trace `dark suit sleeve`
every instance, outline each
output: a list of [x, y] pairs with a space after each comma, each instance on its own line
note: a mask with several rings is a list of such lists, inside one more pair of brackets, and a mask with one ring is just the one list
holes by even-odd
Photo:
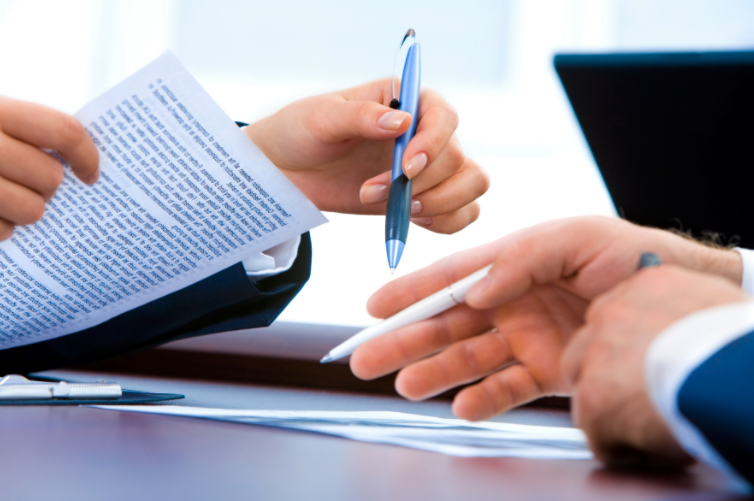
[[754, 331], [730, 343], [716, 353], [693, 371], [683, 384], [678, 395], [678, 406], [682, 415], [694, 425], [725, 460], [753, 485], [754, 483]]
[[302, 288], [310, 276], [312, 254], [310, 237], [308, 233], [302, 235], [296, 261], [288, 271], [255, 283], [248, 277], [243, 265], [239, 263], [202, 281], [118, 316], [108, 321], [83, 331], [46, 341], [0, 351], [0, 374], [33, 372], [81, 364], [161, 344], [173, 340], [201, 335], [270, 325]]

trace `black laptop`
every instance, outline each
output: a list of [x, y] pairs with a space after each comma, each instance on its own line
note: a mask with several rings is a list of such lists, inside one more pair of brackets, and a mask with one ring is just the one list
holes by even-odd
[[711, 52], [705, 53], [558, 55], [553, 61], [618, 212], [625, 219], [644, 225], [690, 231], [697, 237], [710, 237], [717, 234], [721, 243], [754, 248], [754, 52]]

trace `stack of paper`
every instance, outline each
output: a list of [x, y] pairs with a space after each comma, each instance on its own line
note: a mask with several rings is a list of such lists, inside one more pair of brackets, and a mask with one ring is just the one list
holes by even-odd
[[361, 441], [397, 445], [462, 457], [507, 457], [549, 459], [591, 459], [593, 455], [589, 451], [584, 434], [578, 429], [559, 427], [535, 426], [490, 422], [475, 423], [454, 419], [446, 419], [398, 412], [372, 411], [351, 412], [343, 411], [289, 411], [267, 410], [235, 410], [164, 405], [166, 406], [97, 406], [102, 409], [172, 415], [211, 419], [285, 428], [328, 434]]

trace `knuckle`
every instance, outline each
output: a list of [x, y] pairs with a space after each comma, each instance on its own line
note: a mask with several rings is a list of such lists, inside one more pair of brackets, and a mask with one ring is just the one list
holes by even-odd
[[353, 107], [351, 112], [348, 118], [349, 124], [351, 128], [355, 128], [362, 124], [365, 118], [370, 117], [372, 111], [377, 103], [368, 102], [364, 102], [360, 102]]
[[575, 399], [575, 406], [578, 410], [578, 414], [581, 422], [579, 424], [580, 427], [589, 427], [590, 417], [594, 415], [600, 408], [600, 396], [598, 396], [599, 390], [586, 383], [579, 384], [578, 398]]
[[0, 242], [8, 239], [13, 235], [14, 227], [11, 223], [5, 222], [3, 221], [0, 225]]
[[429, 135], [431, 136], [425, 138], [426, 144], [426, 148], [429, 153], [430, 158], [437, 157], [441, 152], [441, 148], [444, 146], [441, 141], [440, 138], [434, 135]]
[[460, 354], [464, 365], [471, 374], [476, 375], [483, 373], [482, 364], [479, 358], [477, 351], [466, 343], [462, 343], [459, 347]]
[[451, 125], [454, 130], [458, 127], [459, 123], [459, 115], [456, 109], [451, 105], [445, 102], [444, 111], [444, 121]]
[[479, 217], [481, 212], [481, 206], [476, 200], [469, 205], [468, 223], [466, 224], [471, 224], [476, 221]]
[[452, 141], [450, 145], [447, 149], [446, 153], [451, 164], [456, 168], [461, 168], [466, 161], [466, 157], [460, 145], [457, 141]]
[[490, 177], [488, 173], [484, 168], [477, 164], [473, 164], [476, 168], [475, 171], [476, 181], [474, 185], [475, 187], [476, 198], [480, 197], [488, 191], [490, 186]]
[[434, 334], [436, 346], [447, 346], [453, 342], [453, 338], [452, 331], [447, 319], [447, 315], [440, 315], [434, 319]]
[[62, 168], [55, 168], [50, 170], [44, 177], [43, 185], [41, 194], [45, 201], [49, 201], [54, 195], [63, 180], [64, 176]]
[[21, 224], [31, 224], [40, 220], [44, 214], [45, 208], [45, 203], [41, 196], [32, 195], [26, 198], [23, 203], [20, 211], [19, 218]]
[[76, 118], [70, 115], [64, 114], [61, 118], [58, 134], [60, 142], [63, 147], [73, 147], [82, 141], [84, 132], [84, 128]]

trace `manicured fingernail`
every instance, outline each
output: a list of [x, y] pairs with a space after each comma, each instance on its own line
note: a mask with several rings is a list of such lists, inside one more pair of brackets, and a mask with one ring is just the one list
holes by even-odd
[[405, 165], [404, 169], [406, 176], [412, 179], [415, 177], [426, 167], [428, 159], [427, 155], [424, 153], [420, 153], [411, 158]]
[[394, 131], [398, 130], [404, 121], [409, 115], [405, 112], [399, 111], [392, 111], [384, 114], [378, 119], [377, 124], [380, 128], [390, 131]]
[[433, 218], [429, 217], [431, 218], [411, 218], [411, 221], [416, 224], [427, 227], [431, 225], [433, 222]]
[[363, 204], [370, 204], [380, 202], [386, 200], [389, 194], [388, 186], [383, 184], [372, 184], [361, 188], [360, 195], [360, 199]]
[[412, 200], [411, 207], [411, 215], [415, 215], [420, 214], [423, 208], [422, 203], [418, 200]]

